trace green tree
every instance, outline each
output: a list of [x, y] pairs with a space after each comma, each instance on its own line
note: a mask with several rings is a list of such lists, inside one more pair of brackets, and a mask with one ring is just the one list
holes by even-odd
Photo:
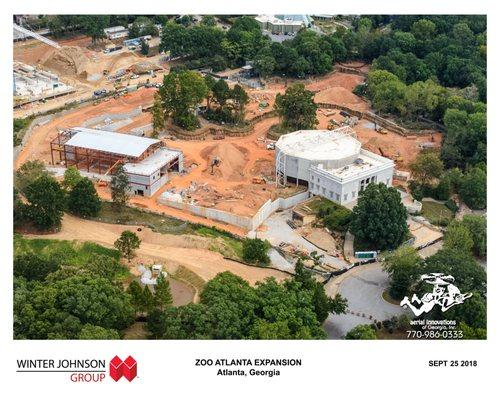
[[129, 285], [126, 292], [130, 295], [131, 303], [134, 308], [136, 313], [142, 313], [146, 312], [144, 294], [143, 290], [140, 284], [134, 279]]
[[158, 134], [164, 130], [165, 126], [165, 117], [160, 94], [157, 92], [154, 96], [154, 102], [153, 106], [151, 110], [152, 117], [153, 131], [154, 136], [158, 138]]
[[415, 160], [410, 164], [410, 170], [413, 178], [418, 184], [423, 185], [428, 185], [432, 183], [436, 180], [440, 178], [443, 173], [444, 168], [443, 163], [439, 157], [439, 153], [432, 151], [424, 151], [419, 153]]
[[147, 56], [149, 54], [150, 48], [150, 47], [147, 41], [145, 40], [141, 40], [141, 47], [140, 51], [142, 55]]
[[161, 272], [157, 278], [157, 282], [155, 287], [154, 300], [155, 306], [163, 310], [164, 310], [172, 305], [173, 301], [169, 282]]
[[383, 262], [383, 269], [389, 274], [390, 280], [390, 286], [389, 291], [392, 298], [400, 300], [409, 293], [411, 287], [420, 275], [422, 265], [422, 261], [416, 249], [410, 246], [402, 246], [392, 252], [388, 252], [384, 257]]
[[356, 239], [371, 246], [375, 249], [380, 250], [384, 250], [393, 249], [399, 246], [407, 237], [409, 232], [406, 222], [407, 212], [401, 201], [400, 193], [394, 188], [388, 187], [382, 183], [376, 184], [369, 184], [367, 188], [361, 192], [357, 204], [353, 210], [352, 220], [350, 229]]
[[96, 254], [85, 264], [84, 269], [95, 276], [103, 277], [110, 280], [114, 280], [120, 272], [124, 271], [124, 266], [120, 264], [117, 260], [109, 256], [101, 254]]
[[372, 325], [358, 325], [347, 333], [345, 337], [345, 339], [350, 340], [372, 340], [377, 339], [377, 336], [375, 330]]
[[82, 329], [78, 335], [78, 340], [119, 340], [120, 336], [118, 332], [114, 329], [107, 329], [100, 326], [85, 324]]
[[216, 24], [216, 20], [214, 16], [212, 15], [203, 15], [202, 17], [201, 24], [208, 26], [215, 26]]
[[79, 181], [83, 178], [80, 173], [78, 169], [74, 166], [70, 166], [65, 170], [64, 175], [64, 177], [62, 183], [63, 188], [67, 190], [70, 190], [74, 188]]
[[106, 38], [106, 35], [103, 28], [110, 27], [109, 23], [110, 19], [109, 15], [86, 15], [82, 17], [82, 25], [86, 34], [91, 37], [93, 43], [95, 43], [99, 40]]
[[111, 181], [111, 191], [113, 206], [116, 210], [121, 210], [127, 203], [130, 196], [129, 192], [130, 188], [129, 179], [123, 167], [120, 163], [115, 169]]
[[300, 283], [304, 289], [312, 291], [313, 295], [312, 303], [318, 320], [321, 324], [325, 321], [329, 313], [344, 314], [347, 309], [347, 300], [337, 293], [333, 299], [327, 296], [323, 284], [319, 282], [312, 277], [312, 273], [305, 269], [302, 260], [297, 260], [295, 267], [295, 273], [294, 280]]
[[476, 292], [485, 298], [486, 290], [486, 273], [483, 267], [477, 263], [471, 254], [466, 252], [448, 248], [440, 249], [436, 254], [426, 258], [423, 273], [432, 273], [439, 272], [448, 275], [452, 275], [455, 279], [454, 284], [460, 289], [462, 293], [471, 292]]
[[243, 258], [246, 262], [253, 263], [261, 263], [267, 265], [270, 261], [269, 256], [266, 254], [269, 248], [269, 244], [265, 241], [256, 238], [254, 239], [245, 239], [243, 243]]
[[28, 202], [27, 213], [29, 220], [32, 221], [36, 228], [43, 230], [52, 230], [60, 227], [65, 205], [65, 195], [58, 182], [53, 178], [49, 176], [43, 175], [27, 186], [24, 193]]
[[261, 77], [266, 78], [270, 76], [274, 71], [276, 67], [276, 62], [274, 58], [271, 54], [265, 52], [261, 52], [261, 53], [257, 55], [254, 61], [254, 67], [256, 71]]
[[191, 130], [200, 126], [195, 114], [197, 105], [207, 96], [208, 89], [202, 76], [195, 71], [183, 71], [178, 73], [172, 72], [165, 76], [162, 87], [160, 89], [160, 93], [162, 100], [163, 107], [167, 115], [171, 116], [175, 124], [185, 129]]
[[445, 232], [443, 248], [447, 249], [451, 249], [458, 252], [463, 251], [467, 253], [471, 253], [474, 243], [472, 236], [469, 230], [466, 226], [462, 224], [457, 221], [452, 221]]
[[233, 88], [231, 94], [231, 99], [233, 100], [237, 115], [236, 119], [240, 122], [244, 120], [245, 116], [245, 108], [249, 101], [249, 97], [245, 90], [240, 85], [236, 84]]
[[82, 178], [71, 190], [68, 197], [68, 208], [71, 213], [83, 217], [94, 217], [98, 215], [101, 209], [101, 201], [92, 182], [87, 178]]
[[318, 122], [316, 117], [317, 105], [314, 101], [314, 94], [306, 89], [303, 84], [294, 84], [287, 88], [284, 95], [278, 94], [276, 97], [275, 108], [281, 120], [281, 124], [283, 128], [295, 131], [296, 130], [301, 130], [314, 129]]
[[472, 249], [474, 254], [479, 257], [485, 257], [487, 252], [487, 225], [485, 216], [471, 215], [465, 215], [461, 222], [468, 230], [472, 238], [473, 242], [473, 247]]
[[43, 281], [47, 275], [59, 269], [59, 264], [55, 260], [43, 258], [33, 253], [25, 253], [14, 256], [14, 276], [21, 277], [29, 281], [34, 280]]
[[464, 176], [459, 189], [460, 198], [472, 209], [482, 209], [486, 208], [487, 196], [486, 190], [487, 182], [486, 172], [482, 169], [478, 167], [473, 167]]
[[24, 194], [27, 187], [36, 180], [41, 177], [49, 177], [50, 175], [46, 169], [44, 164], [38, 160], [28, 161], [21, 166], [15, 173], [14, 182], [15, 187], [19, 190], [20, 193]]
[[145, 312], [149, 314], [154, 308], [155, 306], [155, 299], [151, 291], [147, 285], [145, 285], [143, 289], [143, 300], [144, 308]]
[[463, 335], [463, 339], [468, 340], [476, 340], [478, 339], [483, 340], [487, 339], [487, 334], [486, 329], [481, 328], [477, 328], [477, 329], [471, 327], [464, 322], [463, 321], [458, 324], [458, 328], [457, 329], [458, 331], [462, 331]]
[[129, 262], [133, 258], [135, 254], [135, 250], [139, 248], [141, 241], [135, 233], [128, 230], [124, 230], [120, 236], [114, 243], [115, 248], [119, 250], [123, 257], [125, 257]]
[[56, 304], [58, 308], [69, 313], [78, 318], [83, 324], [87, 323], [113, 329], [120, 330], [125, 328], [133, 322], [133, 309], [130, 303], [129, 296], [124, 293], [122, 289], [107, 279], [87, 276], [75, 276], [61, 281], [57, 281], [52, 285], [56, 293]]

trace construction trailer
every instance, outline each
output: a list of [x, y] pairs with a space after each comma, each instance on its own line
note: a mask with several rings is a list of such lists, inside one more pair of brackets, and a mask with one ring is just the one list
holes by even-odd
[[383, 183], [388, 186], [392, 186], [392, 179], [394, 171], [394, 161], [378, 155], [361, 148], [361, 144], [356, 138], [355, 132], [348, 126], [334, 130], [302, 130], [283, 135], [279, 139], [275, 144], [276, 182], [277, 186], [284, 186], [290, 183], [307, 187], [311, 195], [319, 195], [340, 204], [346, 204], [357, 200], [359, 193], [365, 189], [370, 183]]
[[122, 165], [129, 179], [131, 194], [150, 197], [168, 182], [169, 172], [179, 172], [183, 170], [183, 151], [166, 147], [161, 140], [114, 132], [78, 127], [58, 131], [57, 136], [50, 142], [52, 165], [60, 164], [66, 167], [75, 166], [77, 169], [95, 173], [103, 177], [113, 172], [118, 165]]

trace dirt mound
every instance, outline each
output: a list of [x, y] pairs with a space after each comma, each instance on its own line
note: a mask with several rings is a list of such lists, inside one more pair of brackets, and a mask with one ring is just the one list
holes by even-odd
[[140, 62], [135, 64], [130, 67], [131, 71], [135, 74], [144, 74], [149, 73], [152, 71], [156, 71], [161, 69], [161, 67], [153, 63], [149, 62]]
[[219, 165], [214, 167], [214, 171], [213, 176], [224, 179], [228, 181], [239, 181], [244, 180], [244, 169], [247, 163], [248, 149], [230, 143], [226, 143], [222, 143], [208, 147], [201, 152], [202, 157], [207, 160], [207, 167], [203, 172], [211, 175], [211, 161], [217, 158], [220, 160]]
[[351, 92], [347, 89], [343, 87], [336, 86], [323, 90], [316, 94], [315, 101], [319, 103], [328, 103], [339, 104], [357, 110], [362, 111], [366, 111], [368, 107], [365, 101]]
[[87, 69], [89, 61], [83, 50], [79, 47], [73, 46], [65, 46], [60, 49], [48, 55], [46, 59], [42, 60], [42, 64], [50, 70], [64, 76], [75, 76], [85, 78], [87, 74]]

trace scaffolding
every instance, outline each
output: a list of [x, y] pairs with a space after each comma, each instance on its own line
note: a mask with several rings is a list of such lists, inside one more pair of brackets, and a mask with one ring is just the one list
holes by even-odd
[[276, 157], [276, 186], [279, 187], [285, 187], [286, 185], [286, 154], [282, 151], [278, 149]]

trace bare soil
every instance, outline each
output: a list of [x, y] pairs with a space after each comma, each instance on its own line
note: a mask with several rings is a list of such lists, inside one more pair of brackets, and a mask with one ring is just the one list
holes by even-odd
[[[191, 235], [173, 235], [156, 233], [147, 228], [115, 224], [108, 224], [80, 219], [66, 214], [63, 219], [61, 230], [56, 233], [45, 235], [27, 235], [27, 237], [34, 237], [65, 240], [92, 241], [107, 247], [113, 247], [114, 242], [124, 230], [134, 230], [141, 240], [140, 248], [136, 252], [136, 257], [131, 264], [131, 272], [135, 275], [139, 275], [136, 266], [140, 263], [148, 264], [161, 263], [168, 272], [174, 273], [181, 264], [192, 271], [206, 281], [215, 277], [220, 272], [229, 271], [243, 278], [253, 285], [257, 282], [271, 276], [281, 281], [288, 276], [284, 273], [271, 269], [252, 267], [233, 261], [224, 259], [222, 255], [208, 250], [210, 243], [210, 239]], [[136, 230], [142, 228], [140, 232]]]

